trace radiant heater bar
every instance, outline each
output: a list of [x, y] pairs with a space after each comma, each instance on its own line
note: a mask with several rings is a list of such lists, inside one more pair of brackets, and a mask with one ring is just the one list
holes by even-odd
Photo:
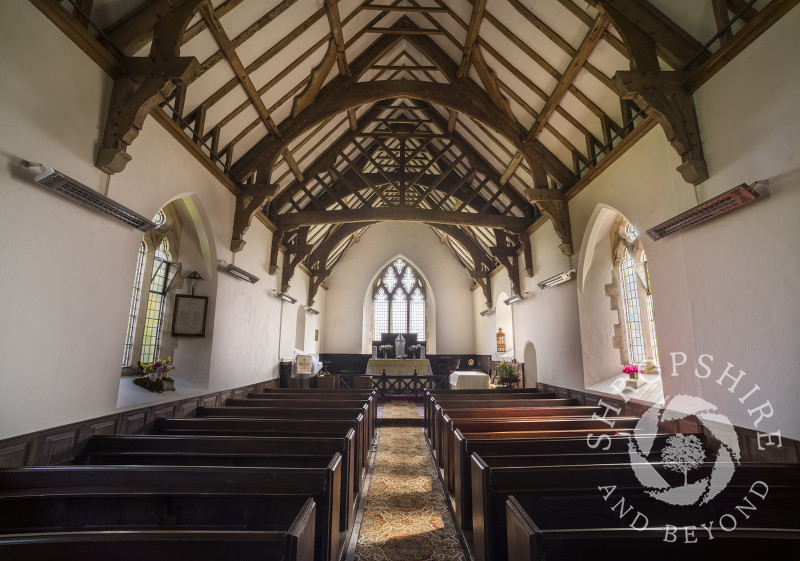
[[750, 185], [742, 184], [668, 220], [648, 230], [647, 234], [654, 240], [658, 240], [696, 225], [707, 221], [740, 207], [757, 199], [760, 195], [753, 189], [757, 184], [767, 185], [769, 180], [762, 180]]
[[34, 177], [34, 181], [40, 185], [54, 192], [62, 195], [90, 209], [115, 219], [141, 231], [146, 232], [156, 227], [155, 223], [111, 199], [82, 184], [54, 169], [38, 165], [43, 172]]

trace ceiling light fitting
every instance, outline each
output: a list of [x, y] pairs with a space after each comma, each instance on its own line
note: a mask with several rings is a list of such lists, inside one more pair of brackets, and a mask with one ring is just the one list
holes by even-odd
[[147, 232], [156, 227], [155, 223], [130, 209], [105, 196], [58, 171], [37, 163], [28, 163], [27, 168], [40, 168], [41, 172], [33, 178], [36, 183], [85, 207], [105, 215], [143, 232]]
[[219, 269], [231, 275], [251, 283], [254, 284], [260, 280], [260, 278], [240, 268], [226, 262], [220, 259], [218, 262]]
[[306, 312], [307, 312], [312, 315], [319, 315], [320, 312], [317, 310], [309, 306], [306, 306], [305, 308]]
[[293, 297], [286, 293], [280, 291], [276, 291], [276, 296], [282, 300], [291, 304], [295, 304], [297, 301], [297, 299]]
[[563, 283], [575, 278], [576, 269], [572, 269], [564, 272], [549, 278], [537, 284], [540, 289], [544, 290]]

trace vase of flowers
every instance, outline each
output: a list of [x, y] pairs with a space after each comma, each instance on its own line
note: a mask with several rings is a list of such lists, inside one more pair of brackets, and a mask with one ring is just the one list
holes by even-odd
[[629, 380], [634, 381], [638, 380], [638, 376], [641, 371], [638, 366], [634, 365], [625, 365], [622, 370], [622, 372], [628, 374]]
[[379, 353], [384, 359], [388, 358], [389, 353], [393, 350], [394, 346], [392, 345], [387, 344], [385, 345], [380, 345], [378, 348]]
[[418, 344], [413, 344], [408, 347], [409, 357], [413, 359], [419, 359], [420, 357], [420, 352], [421, 346]]
[[138, 362], [139, 370], [143, 375], [133, 379], [133, 383], [142, 387], [152, 392], [159, 392], [174, 390], [174, 380], [167, 374], [174, 369], [171, 356], [166, 359], [150, 363]]
[[499, 385], [510, 388], [520, 381], [520, 377], [519, 374], [512, 365], [504, 361], [498, 366], [497, 373], [497, 381]]

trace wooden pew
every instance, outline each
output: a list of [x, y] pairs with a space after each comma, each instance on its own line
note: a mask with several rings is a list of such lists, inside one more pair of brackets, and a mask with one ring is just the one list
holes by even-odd
[[[506, 503], [508, 561], [544, 561], [550, 559], [569, 561], [596, 559], [600, 561], [616, 561], [620, 559], [634, 559], [646, 552], [647, 561], [706, 561], [710, 559], [747, 559], [760, 557], [766, 552], [781, 559], [797, 559], [800, 551], [800, 531], [797, 524], [797, 506], [800, 502], [800, 494], [796, 489], [782, 495], [776, 504], [774, 496], [770, 498], [771, 507], [779, 506], [782, 515], [793, 510], [792, 528], [786, 528], [788, 521], [784, 516], [747, 520], [747, 528], [726, 532], [719, 529], [712, 530], [713, 540], [708, 539], [708, 534], [699, 526], [688, 537], [682, 527], [677, 533], [674, 542], [665, 542], [668, 528], [662, 524], [650, 526], [643, 530], [620, 526], [619, 516], [606, 505], [603, 511], [591, 510], [596, 516], [592, 527], [555, 527], [542, 523], [536, 506], [540, 503], [529, 495], [519, 496], [510, 495]], [[569, 500], [561, 514], [579, 519], [587, 514], [579, 495], [555, 496], [550, 495], [547, 501], [547, 508], [559, 508], [559, 499]], [[640, 493], [626, 493], [630, 504], [643, 504], [650, 498]], [[582, 510], [569, 510], [577, 502]], [[735, 505], [728, 503], [727, 508], [735, 513]], [[681, 524], [680, 517], [671, 521]], [[768, 527], [754, 527], [757, 523]], [[713, 517], [701, 522], [707, 524]]]
[[518, 406], [518, 401], [507, 402], [502, 404], [495, 402], [484, 403], [482, 408], [452, 408], [449, 404], [445, 407], [437, 403], [434, 414], [434, 441], [440, 444], [437, 448], [441, 465], [443, 465], [446, 453], [444, 448], [448, 443], [444, 430], [447, 430], [446, 415], [452, 420], [481, 419], [526, 418], [549, 417], [590, 417], [594, 414], [602, 416], [605, 411], [603, 407], [595, 406], [565, 405], [549, 405], [547, 400], [542, 400], [539, 405], [531, 407]]
[[357, 491], [353, 488], [355, 464], [355, 432], [351, 429], [344, 438], [329, 437], [325, 438], [301, 437], [295, 438], [273, 437], [201, 436], [197, 435], [183, 436], [133, 435], [121, 436], [92, 436], [73, 462], [79, 465], [191, 465], [262, 467], [314, 467], [288, 463], [299, 459], [309, 459], [319, 463], [320, 458], [329, 458], [336, 452], [342, 456], [342, 481], [340, 522], [342, 530], [346, 530], [353, 522]]
[[441, 438], [443, 445], [443, 467], [449, 491], [453, 491], [455, 482], [454, 453], [454, 431], [459, 428], [463, 433], [492, 432], [510, 432], [531, 431], [538, 432], [540, 437], [548, 437], [571, 436], [570, 433], [556, 433], [552, 431], [569, 431], [580, 430], [582, 435], [589, 433], [601, 434], [601, 432], [615, 434], [621, 431], [632, 431], [638, 422], [639, 418], [631, 417], [608, 417], [613, 420], [613, 426], [601, 418], [581, 417], [521, 418], [493, 419], [450, 419], [446, 413]]
[[377, 411], [377, 401], [370, 397], [366, 400], [318, 399], [305, 398], [301, 400], [295, 399], [286, 400], [280, 397], [267, 399], [262, 397], [249, 397], [242, 399], [227, 399], [225, 407], [256, 407], [278, 409], [308, 410], [323, 409], [350, 409], [363, 408], [365, 412], [365, 418], [367, 422], [366, 432], [368, 440], [372, 441], [375, 437], [375, 427], [373, 407]]
[[557, 398], [556, 394], [549, 392], [541, 392], [537, 389], [533, 388], [528, 388], [524, 389], [498, 389], [492, 390], [480, 389], [454, 390], [426, 390], [423, 401], [424, 405], [424, 417], [426, 420], [432, 418], [433, 408], [435, 403], [450, 400], [480, 400], [484, 401], [488, 399], [495, 401], [506, 399], [546, 399]]
[[8, 534], [95, 530], [155, 529], [174, 530], [275, 530], [274, 518], [282, 527], [293, 520], [309, 496], [316, 502], [315, 543], [315, 560], [337, 560], [341, 548], [339, 532], [341, 457], [335, 453], [327, 468], [264, 468], [125, 466], [69, 466], [20, 468], [0, 471], [0, 534]]
[[[472, 528], [471, 470], [470, 457], [472, 453], [476, 453], [486, 460], [493, 457], [504, 456], [519, 456], [542, 455], [548, 457], [560, 457], [571, 458], [575, 455], [601, 453], [627, 454], [630, 436], [606, 435], [601, 442], [596, 437], [586, 440], [588, 435], [558, 438], [531, 438], [481, 439], [482, 433], [472, 433], [469, 439], [458, 428], [454, 433], [454, 455], [453, 460], [454, 482], [453, 501], [457, 524], [466, 532]], [[653, 440], [652, 449], [655, 453], [662, 448], [666, 439], [673, 435], [637, 435], [638, 440]], [[704, 435], [694, 435], [704, 442]]]
[[266, 388], [261, 392], [249, 392], [247, 398], [266, 399], [272, 399], [301, 400], [310, 399], [314, 400], [321, 399], [342, 399], [346, 400], [361, 399], [370, 405], [373, 426], [377, 426], [378, 392], [373, 389], [366, 390], [350, 389], [332, 389], [316, 388], [308, 389], [286, 388]]
[[[362, 472], [366, 469], [366, 464], [369, 452], [370, 440], [368, 432], [366, 405], [359, 408], [349, 408], [345, 409], [329, 408], [324, 409], [314, 408], [236, 407], [198, 407], [196, 411], [196, 418], [270, 419], [275, 426], [285, 426], [300, 422], [306, 427], [313, 430], [313, 423], [354, 420], [356, 424], [356, 443], [358, 450], [359, 466]], [[282, 424], [278, 425], [279, 420]]]
[[[559, 465], [492, 466], [478, 454], [472, 454], [473, 551], [476, 561], [498, 561], [507, 558], [505, 504], [510, 494], [516, 497], [530, 493], [537, 493], [548, 496], [563, 492], [595, 493], [603, 499], [599, 486], [614, 486], [617, 493], [642, 490], [642, 486], [636, 478], [631, 463], [607, 464]], [[728, 487], [747, 489], [757, 480], [770, 480], [770, 486], [795, 488], [800, 486], [800, 471], [795, 464], [741, 464], [737, 468]], [[683, 480], [681, 474], [675, 474], [673, 485], [680, 485]], [[703, 464], [697, 468], [711, 471], [712, 464]], [[654, 467], [661, 465], [654, 462]]]
[[[262, 436], [295, 438], [312, 436], [313, 437], [341, 437], [348, 434], [349, 430], [357, 431], [359, 425], [357, 421], [349, 421], [345, 420], [335, 421], [240, 418], [160, 418], [155, 420], [152, 433], [158, 435]], [[366, 466], [362, 447], [356, 438], [355, 455], [355, 467], [353, 475], [353, 490], [356, 495], [362, 490], [362, 476]]]
[[[490, 395], [481, 400], [469, 399], [463, 399], [453, 396], [430, 397], [430, 418], [426, 418], [426, 434], [431, 444], [435, 445], [434, 428], [435, 419], [439, 418], [438, 412], [451, 409], [461, 409], [495, 407], [505, 407], [508, 400], [493, 400]], [[513, 407], [565, 406], [580, 405], [577, 399], [551, 398], [532, 398], [528, 396], [519, 396], [513, 400]]]

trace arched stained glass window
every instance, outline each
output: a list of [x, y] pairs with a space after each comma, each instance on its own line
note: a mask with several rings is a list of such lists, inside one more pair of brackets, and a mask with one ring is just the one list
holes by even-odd
[[637, 283], [637, 278], [634, 261], [629, 251], [625, 248], [623, 260], [620, 265], [620, 270], [625, 304], [624, 309], [627, 327], [628, 342], [632, 361], [637, 364], [645, 361], [645, 351]]
[[417, 333], [419, 341], [426, 340], [425, 301], [425, 289], [419, 274], [402, 259], [398, 258], [384, 270], [373, 288], [373, 340], [379, 340], [382, 333], [394, 332], [403, 333]]
[[149, 290], [148, 300], [145, 318], [145, 325], [140, 362], [147, 363], [153, 362], [158, 356], [158, 348], [160, 343], [164, 300], [167, 289], [168, 271], [170, 258], [167, 240], [165, 236], [159, 245], [155, 253], [155, 258]]

